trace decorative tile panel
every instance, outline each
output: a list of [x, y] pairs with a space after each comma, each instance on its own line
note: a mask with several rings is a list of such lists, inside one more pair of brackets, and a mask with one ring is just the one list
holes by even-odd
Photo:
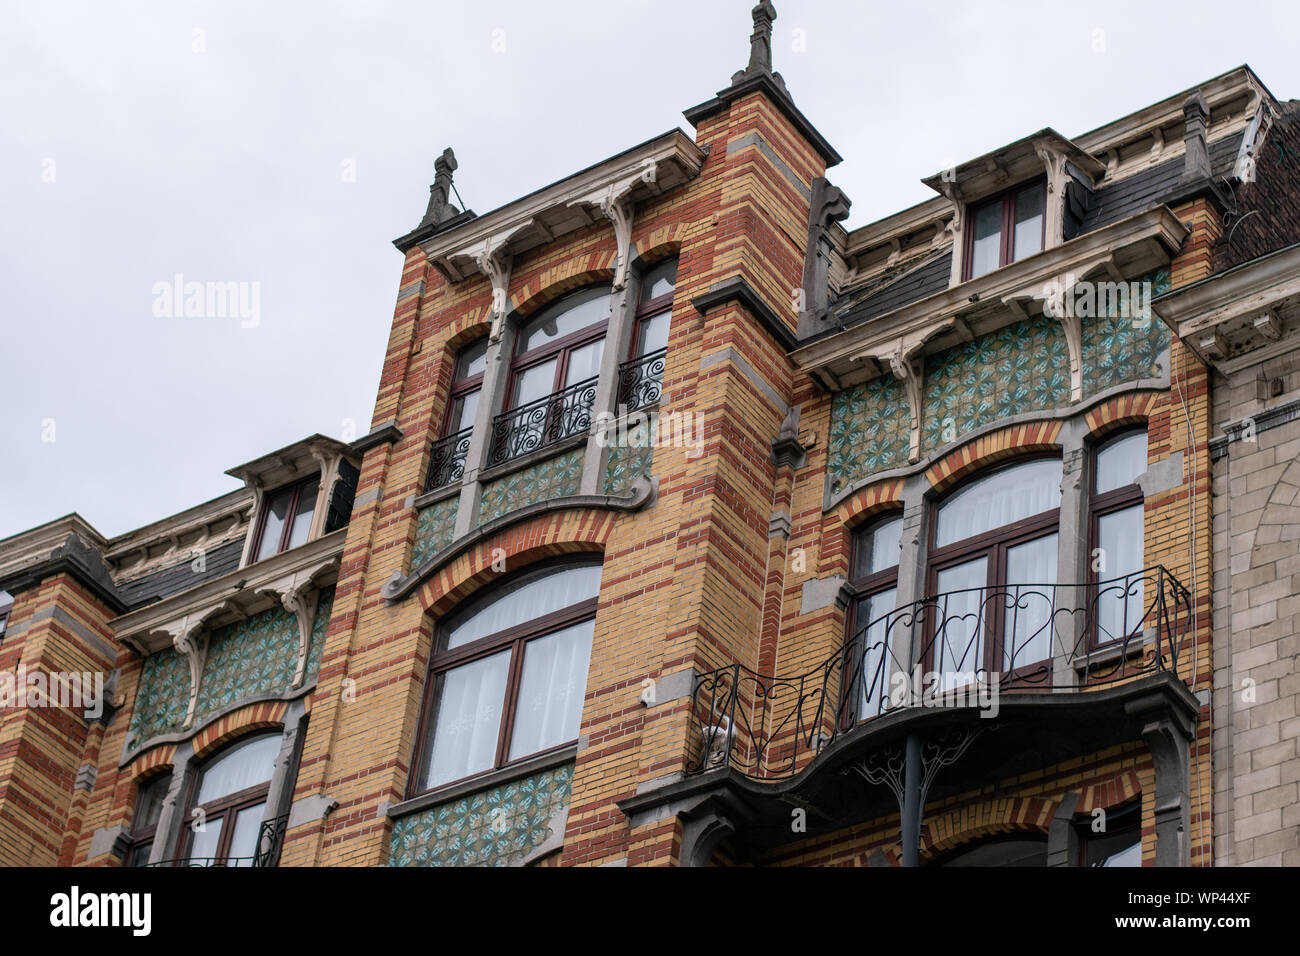
[[[1160, 378], [1168, 371], [1167, 360], [1163, 355], [1170, 347], [1171, 335], [1163, 321], [1152, 312], [1134, 317], [1126, 310], [1123, 314], [1084, 319], [1082, 323], [1082, 346], [1084, 394], [1091, 396], [1113, 386], [1140, 379]], [[1170, 270], [1162, 268], [1135, 281], [1151, 283], [1150, 299], [1162, 294], [1171, 288]]]
[[923, 457], [970, 432], [997, 420], [1026, 412], [1068, 406], [1070, 402], [1070, 363], [1065, 335], [1057, 319], [1044, 316], [1007, 326], [975, 341], [926, 358], [921, 437], [921, 453]]
[[190, 676], [187, 658], [173, 649], [165, 648], [144, 659], [130, 724], [130, 731], [137, 741], [143, 741], [179, 727], [184, 720], [190, 692]]
[[829, 468], [833, 478], [837, 478], [843, 486], [874, 473], [906, 465], [908, 460], [910, 410], [903, 386], [893, 375], [887, 374], [836, 394], [832, 404], [829, 444]]
[[579, 493], [585, 449], [578, 448], [545, 460], [498, 479], [486, 485], [482, 494], [479, 524], [483, 524], [528, 505]]
[[607, 457], [604, 493], [608, 495], [628, 495], [632, 485], [639, 476], [651, 476], [655, 448], [658, 436], [658, 415], [652, 415], [648, 426], [643, 424], [628, 430], [625, 439], [612, 445]]
[[412, 557], [412, 568], [418, 567], [452, 541], [458, 510], [459, 498], [455, 496], [442, 500], [421, 510], [418, 516], [415, 540]]
[[569, 764], [464, 797], [396, 820], [391, 838], [390, 865], [406, 867], [499, 866], [515, 865], [552, 835], [551, 821], [569, 802], [573, 769]]
[[335, 590], [333, 586], [322, 589], [318, 598], [315, 620], [313, 626], [304, 675], [304, 685], [310, 684], [317, 679], [322, 654], [330, 621]]

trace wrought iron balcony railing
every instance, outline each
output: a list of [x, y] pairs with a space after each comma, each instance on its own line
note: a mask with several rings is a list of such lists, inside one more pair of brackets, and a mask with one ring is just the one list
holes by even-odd
[[692, 709], [702, 733], [700, 756], [686, 767], [689, 774], [728, 766], [751, 778], [778, 778], [792, 775], [833, 740], [863, 721], [900, 707], [978, 705], [994, 693], [1078, 691], [1159, 671], [1178, 673], [1179, 656], [1192, 642], [1192, 602], [1188, 590], [1162, 566], [1108, 581], [1083, 585], [1015, 585], [954, 591], [927, 597], [879, 616], [860, 627], [841, 649], [806, 674], [786, 678], [761, 675], [735, 662], [696, 677]]
[[163, 861], [147, 865], [151, 867], [275, 867], [278, 862], [288, 821], [288, 813], [262, 823], [259, 832], [255, 854], [251, 856], [205, 857], [187, 857]]
[[620, 365], [619, 372], [617, 404], [629, 412], [657, 404], [660, 400], [666, 355], [666, 349], [662, 349]]
[[556, 393], [505, 412], [494, 419], [488, 465], [501, 464], [562, 440], [589, 431], [592, 421], [591, 411], [596, 397], [598, 378], [593, 377]]
[[424, 489], [426, 493], [462, 480], [472, 434], [472, 426], [443, 438], [433, 443], [426, 485]]

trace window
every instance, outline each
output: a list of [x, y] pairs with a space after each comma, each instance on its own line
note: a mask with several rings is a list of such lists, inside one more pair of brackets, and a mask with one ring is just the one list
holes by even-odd
[[463, 476], [464, 468], [479, 402], [486, 365], [487, 339], [483, 338], [460, 350], [457, 356], [440, 439], [434, 443], [425, 490], [429, 491], [460, 480]]
[[577, 739], [585, 690], [601, 571], [600, 563], [584, 562], [555, 566], [522, 575], [450, 616], [438, 629], [431, 661], [420, 751], [411, 793], [428, 790], [569, 745]]
[[0, 590], [0, 641], [2, 641], [6, 630], [8, 619], [12, 611], [14, 601], [11, 595], [6, 591]]
[[[1088, 817], [1077, 825], [1080, 848], [1080, 865], [1087, 867], [1141, 867], [1141, 805], [1139, 800], [1125, 806], [1107, 810], [1104, 817]], [[1104, 820], [1104, 828], [1098, 832], [1092, 828]]]
[[984, 202], [969, 206], [966, 219], [966, 249], [964, 279], [969, 280], [1018, 260], [1042, 251], [1045, 241], [1045, 209], [1046, 183], [1040, 180], [1032, 184], [1019, 186]]
[[655, 405], [660, 399], [677, 269], [677, 260], [670, 260], [653, 267], [641, 278], [639, 302], [636, 312], [628, 362], [621, 367], [620, 374], [618, 404], [631, 411]]
[[1147, 436], [1145, 430], [1125, 432], [1099, 446], [1094, 456], [1089, 508], [1092, 549], [1091, 574], [1097, 588], [1095, 603], [1096, 619], [1094, 642], [1098, 645], [1125, 638], [1139, 629], [1145, 616], [1143, 580], [1144, 558], [1144, 497], [1137, 480], [1147, 469]]
[[259, 850], [259, 839], [275, 760], [283, 740], [278, 732], [242, 739], [204, 766], [195, 784], [183, 837], [184, 844], [183, 858], [192, 865], [252, 866]]
[[489, 463], [499, 463], [588, 430], [610, 314], [609, 287], [598, 287], [580, 291], [546, 308], [519, 329], [507, 390], [507, 412], [497, 419]]
[[138, 787], [130, 834], [130, 841], [123, 863], [130, 868], [147, 865], [153, 844], [165, 797], [172, 780], [170, 772], [152, 778]]
[[891, 516], [866, 525], [853, 535], [850, 576], [853, 601], [846, 623], [860, 688], [856, 696], [858, 720], [876, 716], [888, 707], [892, 662], [889, 651], [889, 620], [881, 619], [896, 607], [899, 554], [902, 529], [902, 517]]
[[1026, 668], [1048, 659], [1052, 652], [1052, 608], [1057, 570], [1058, 531], [1062, 473], [1059, 459], [1039, 459], [1007, 467], [972, 481], [943, 501], [936, 510], [930, 559], [930, 594], [935, 595], [935, 638], [929, 669], [939, 673], [942, 690], [971, 682], [980, 672], [1028, 675]]
[[281, 488], [265, 496], [255, 544], [253, 550], [253, 561], [259, 561], [307, 542], [319, 487], [319, 476], [316, 475], [295, 484]]

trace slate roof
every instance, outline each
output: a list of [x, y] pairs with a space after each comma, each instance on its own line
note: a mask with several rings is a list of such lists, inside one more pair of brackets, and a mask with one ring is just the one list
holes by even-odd
[[846, 327], [858, 324], [947, 289], [951, 272], [951, 250], [947, 250], [917, 266], [913, 264], [868, 286], [857, 288], [831, 305], [831, 311]]
[[238, 569], [244, 543], [242, 538], [207, 551], [204, 572], [195, 572], [192, 567], [192, 561], [186, 560], [172, 567], [166, 568], [132, 581], [119, 584], [117, 590], [123, 601], [133, 609], [182, 592]]

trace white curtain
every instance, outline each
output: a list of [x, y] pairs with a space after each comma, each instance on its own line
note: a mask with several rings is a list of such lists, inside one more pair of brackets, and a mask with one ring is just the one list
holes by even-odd
[[537, 618], [596, 596], [600, 587], [601, 565], [594, 564], [569, 568], [529, 580], [520, 585], [498, 593], [497, 597], [489, 604], [453, 626], [448, 636], [446, 650], [461, 646], [478, 639]]
[[526, 646], [520, 689], [509, 756], [513, 760], [549, 749], [577, 738], [579, 727], [595, 620], [589, 620], [530, 642]]
[[507, 650], [448, 671], [443, 676], [436, 722], [425, 784], [427, 789], [487, 770], [494, 766], [511, 653]]

